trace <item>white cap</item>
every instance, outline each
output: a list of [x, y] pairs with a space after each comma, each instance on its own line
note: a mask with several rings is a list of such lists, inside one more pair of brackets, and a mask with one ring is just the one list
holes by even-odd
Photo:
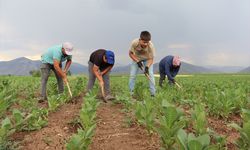
[[65, 42], [65, 44], [64, 42], [62, 46], [65, 50], [65, 53], [68, 55], [72, 55], [73, 51], [73, 45], [69, 42]]

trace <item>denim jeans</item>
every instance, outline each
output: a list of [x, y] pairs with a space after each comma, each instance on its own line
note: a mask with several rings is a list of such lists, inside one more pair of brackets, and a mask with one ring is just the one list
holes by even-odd
[[[133, 92], [135, 84], [136, 77], [138, 73], [138, 72], [140, 69], [137, 64], [137, 63], [133, 61], [131, 65], [130, 75], [129, 82], [130, 93], [133, 94]], [[152, 64], [149, 68], [149, 76], [151, 80], [152, 81], [148, 81], [149, 83], [150, 91], [151, 95], [155, 95], [156, 89], [154, 85], [155, 83], [154, 75], [153, 70], [153, 66]], [[143, 63], [145, 67], [147, 64], [147, 60], [144, 60]], [[153, 83], [150, 82], [153, 81]]]
[[[59, 93], [63, 93], [64, 89], [63, 81], [61, 77], [59, 76], [54, 67], [54, 66], [48, 63], [42, 63], [41, 66], [41, 87], [42, 85], [41, 90], [41, 96], [45, 99], [47, 99], [46, 88], [47, 82], [50, 75], [50, 70], [52, 70], [55, 74], [55, 76], [57, 80], [58, 89]], [[61, 63], [60, 65], [60, 69], [62, 67]]]

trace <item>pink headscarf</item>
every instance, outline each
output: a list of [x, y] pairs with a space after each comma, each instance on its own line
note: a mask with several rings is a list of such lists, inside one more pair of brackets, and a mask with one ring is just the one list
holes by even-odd
[[181, 60], [180, 62], [180, 57], [178, 56], [174, 56], [173, 61], [173, 65], [176, 66], [180, 66]]

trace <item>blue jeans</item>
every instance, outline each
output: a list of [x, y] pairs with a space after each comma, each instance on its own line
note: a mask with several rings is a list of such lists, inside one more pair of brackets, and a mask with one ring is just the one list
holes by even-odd
[[[130, 76], [129, 83], [130, 93], [133, 94], [133, 92], [135, 84], [136, 76], [138, 73], [138, 72], [140, 69], [137, 64], [137, 63], [133, 61], [131, 65]], [[150, 90], [151, 95], [155, 95], [156, 90], [154, 85], [155, 83], [154, 75], [153, 70], [153, 66], [152, 64], [149, 68], [149, 76], [151, 80], [150, 82], [149, 80], [149, 84]], [[147, 60], [144, 60], [143, 63], [145, 67], [147, 64]], [[151, 83], [152, 80], [154, 84]]]

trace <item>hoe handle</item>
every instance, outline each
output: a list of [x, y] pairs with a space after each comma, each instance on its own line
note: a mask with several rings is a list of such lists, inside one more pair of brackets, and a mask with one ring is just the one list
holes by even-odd
[[106, 104], [107, 103], [106, 96], [105, 98], [104, 86], [101, 86], [101, 90], [103, 98], [103, 100]]
[[69, 93], [72, 99], [72, 93], [68, 82], [66, 82], [66, 83], [68, 90]]

